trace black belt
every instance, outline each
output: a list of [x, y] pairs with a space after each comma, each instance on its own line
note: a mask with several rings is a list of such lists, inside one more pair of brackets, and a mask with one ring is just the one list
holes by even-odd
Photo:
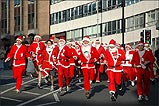
[[112, 68], [120, 67], [120, 65], [116, 66], [108, 66]]
[[86, 64], [94, 64], [94, 62], [87, 63], [83, 62], [81, 63]]
[[14, 57], [14, 60], [25, 60], [23, 59], [15, 59]]

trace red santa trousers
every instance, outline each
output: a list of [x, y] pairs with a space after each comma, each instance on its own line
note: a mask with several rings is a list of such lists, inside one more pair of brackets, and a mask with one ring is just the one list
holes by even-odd
[[151, 62], [149, 66], [148, 66], [150, 73], [150, 79], [154, 79], [155, 77], [153, 68], [153, 64]]
[[70, 79], [74, 77], [74, 71], [75, 65], [70, 65], [69, 71], [69, 75]]
[[136, 69], [132, 67], [127, 66], [123, 66], [124, 74], [123, 78], [124, 76], [124, 81], [128, 81], [129, 80], [133, 81], [135, 79], [136, 75]]
[[150, 78], [149, 80], [150, 72], [147, 70], [142, 69], [144, 68], [136, 68], [137, 70], [137, 89], [138, 95], [140, 95], [145, 94], [143, 95], [148, 96], [149, 95], [150, 85]]
[[86, 90], [90, 90], [90, 81], [93, 81], [94, 79], [95, 72], [94, 74], [94, 68], [89, 69], [85, 68], [82, 69], [82, 70], [84, 78], [84, 89]]
[[100, 76], [102, 72], [103, 74], [104, 68], [104, 64], [98, 64], [100, 65], [96, 65], [96, 82], [97, 80], [100, 81]]
[[58, 67], [58, 85], [59, 87], [63, 87], [63, 76], [65, 78], [66, 86], [70, 85], [69, 84], [69, 72], [68, 68], [65, 68], [60, 65]]
[[110, 70], [107, 70], [108, 78], [110, 82], [108, 88], [109, 91], [113, 91], [116, 92], [116, 87], [115, 86], [116, 84], [119, 85], [121, 84], [121, 79], [122, 73], [120, 72], [114, 72]]
[[15, 67], [13, 66], [12, 68], [13, 72], [13, 76], [16, 81], [16, 89], [20, 90], [22, 82], [22, 76], [25, 70], [25, 66], [21, 66]]

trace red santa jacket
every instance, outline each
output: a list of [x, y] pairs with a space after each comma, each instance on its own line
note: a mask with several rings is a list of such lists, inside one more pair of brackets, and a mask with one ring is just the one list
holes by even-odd
[[154, 63], [155, 59], [153, 55], [153, 57], [151, 57], [149, 52], [146, 50], [141, 51], [143, 52], [139, 51], [136, 51], [133, 56], [132, 61], [133, 66], [134, 64], [138, 67], [140, 67], [144, 69], [148, 67], [144, 65], [145, 61], [150, 61], [150, 63]]
[[127, 66], [132, 67], [131, 61], [132, 61], [133, 54], [135, 53], [135, 50], [129, 50], [125, 52], [126, 59], [123, 65], [123, 66]]
[[57, 65], [59, 65], [65, 68], [69, 68], [70, 67], [69, 62], [69, 60], [72, 55], [68, 46], [64, 45], [66, 46], [60, 47], [59, 46], [59, 50], [57, 58]]
[[104, 55], [105, 51], [104, 47], [100, 45], [101, 46], [97, 47], [96, 48], [98, 52], [100, 57], [98, 58], [98, 62], [96, 63], [102, 64], [100, 65], [104, 64]]
[[51, 49], [47, 48], [45, 48], [42, 52], [40, 59], [39, 64], [40, 65], [42, 69], [46, 69], [51, 70], [55, 67], [57, 67], [55, 65], [55, 61], [54, 60], [57, 56], [58, 54], [58, 50], [59, 52], [58, 48], [55, 48], [55, 47]]
[[123, 71], [122, 65], [121, 67], [122, 61], [126, 60], [125, 59], [125, 55], [124, 51], [118, 48], [115, 52], [111, 52], [110, 50], [106, 50], [105, 55], [105, 59], [107, 62], [107, 70], [110, 70], [114, 72], [119, 72]]
[[28, 49], [28, 52], [31, 53], [33, 52], [36, 56], [34, 59], [38, 62], [40, 58], [41, 54], [43, 50], [44, 48], [45, 50], [45, 46], [43, 42], [33, 42]]
[[86, 68], [88, 69], [95, 68], [94, 64], [95, 60], [96, 58], [96, 61], [99, 57], [98, 50], [97, 52], [96, 48], [90, 45], [86, 46], [86, 47], [82, 45], [80, 48], [79, 62], [80, 60], [81, 62], [81, 69]]
[[70, 65], [75, 65], [75, 62], [74, 57], [78, 58], [78, 55], [75, 49], [71, 47], [70, 49], [71, 55], [70, 59], [69, 60]]
[[29, 56], [29, 53], [27, 51], [27, 47], [26, 46], [22, 44], [19, 46], [17, 46], [16, 42], [11, 48], [10, 52], [8, 53], [7, 58], [13, 59], [13, 61], [12, 65], [15, 67], [21, 66], [25, 66], [26, 64], [26, 58], [30, 57]]
[[[149, 56], [153, 58], [155, 58], [151, 49], [149, 48], [147, 51], [149, 52]], [[154, 62], [148, 65], [148, 67], [149, 71], [153, 71], [153, 66]]]

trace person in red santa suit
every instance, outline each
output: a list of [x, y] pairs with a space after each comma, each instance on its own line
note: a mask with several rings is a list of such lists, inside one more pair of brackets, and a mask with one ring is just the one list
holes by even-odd
[[50, 40], [49, 39], [46, 43], [46, 47], [42, 52], [41, 57], [39, 61], [40, 70], [42, 71], [42, 74], [45, 78], [50, 76], [51, 78], [51, 86], [50, 91], [53, 91], [54, 89], [54, 78], [53, 74], [52, 76], [50, 72], [54, 69], [52, 68], [57, 68], [55, 67], [55, 63], [58, 53], [59, 49], [54, 47], [53, 46], [53, 42]]
[[[155, 74], [154, 76], [153, 64], [155, 63], [151, 63], [148, 65], [148, 69], [150, 72], [150, 79], [154, 85], [155, 79]], [[145, 46], [144, 49], [148, 51], [150, 55], [148, 56], [153, 57], [154, 57], [152, 50], [150, 48], [148, 43], [147, 42], [143, 45]]]
[[40, 88], [42, 88], [41, 85], [41, 79], [42, 75], [40, 70], [39, 69], [39, 65], [38, 67], [40, 56], [41, 58], [42, 51], [43, 51], [45, 47], [44, 43], [39, 40], [41, 40], [41, 36], [37, 34], [34, 38], [34, 40], [28, 49], [28, 51], [31, 55], [33, 62], [38, 74], [38, 88], [42, 89]]
[[80, 48], [79, 63], [81, 63], [81, 68], [83, 72], [84, 80], [84, 84], [85, 96], [88, 98], [90, 98], [90, 81], [93, 81], [94, 80], [95, 72], [95, 67], [94, 63], [96, 62], [99, 57], [98, 51], [97, 51], [95, 47], [94, 47], [90, 44], [90, 40], [89, 36], [85, 36], [83, 39], [83, 43]]
[[135, 82], [134, 81], [136, 77], [136, 69], [133, 67], [132, 66], [131, 62], [133, 55], [135, 51], [136, 50], [133, 50], [131, 45], [130, 43], [126, 44], [125, 49], [125, 53], [126, 59], [124, 65], [123, 63], [124, 77], [124, 81], [128, 83], [129, 79], [131, 83], [131, 86], [135, 86]]
[[149, 100], [148, 95], [149, 97], [150, 83], [150, 78], [149, 80], [150, 76], [149, 78], [150, 74], [150, 71], [148, 69], [148, 65], [153, 63], [155, 60], [153, 56], [151, 57], [148, 51], [146, 50], [144, 50], [144, 44], [143, 42], [139, 42], [138, 44], [138, 48], [139, 50], [135, 52], [132, 59], [132, 63], [133, 67], [135, 67], [137, 71], [137, 86], [138, 100], [141, 101], [145, 99], [147, 101]]
[[97, 83], [101, 81], [100, 76], [102, 72], [103, 74], [104, 68], [104, 57], [105, 49], [104, 48], [100, 43], [99, 39], [98, 38], [95, 42], [95, 46], [100, 56], [97, 61], [96, 64], [96, 81]]
[[63, 82], [63, 77], [65, 78], [66, 92], [68, 92], [70, 88], [69, 87], [69, 69], [70, 65], [69, 64], [69, 60], [72, 54], [71, 53], [69, 47], [65, 45], [66, 42], [64, 37], [60, 37], [59, 42], [59, 50], [57, 58], [58, 72], [58, 80], [59, 92], [62, 94], [61, 90], [62, 92]]
[[77, 52], [76, 51], [72, 46], [72, 44], [73, 42], [68, 41], [66, 45], [69, 47], [70, 51], [69, 52], [71, 53], [71, 57], [69, 59], [69, 66], [70, 64], [69, 71], [69, 79], [71, 83], [72, 78], [73, 80], [74, 74], [75, 64], [75, 60], [77, 60], [78, 56]]
[[121, 65], [123, 60], [124, 62], [125, 58], [125, 54], [124, 51], [116, 47], [116, 41], [112, 39], [111, 39], [109, 43], [109, 48], [110, 49], [106, 50], [105, 55], [105, 59], [107, 62], [107, 69], [108, 79], [110, 82], [108, 88], [110, 95], [110, 97], [112, 101], [116, 101], [116, 95], [115, 97], [116, 89], [116, 84], [119, 88], [120, 91], [121, 89], [121, 79], [123, 68]]
[[[75, 60], [76, 73], [76, 77], [77, 77], [79, 82], [81, 82], [80, 76], [81, 78], [82, 75], [81, 68], [81, 64], [78, 63], [79, 59], [78, 57], [77, 60]], [[78, 56], [79, 58], [80, 54], [80, 47], [79, 43], [75, 42], [75, 49]]]
[[27, 48], [26, 46], [22, 44], [22, 36], [18, 36], [16, 40], [16, 42], [11, 48], [10, 52], [9, 52], [5, 61], [6, 62], [12, 59], [13, 59], [12, 64], [13, 75], [15, 80], [16, 80], [16, 92], [19, 93], [20, 91], [21, 86], [22, 82], [22, 76], [25, 71], [26, 65], [26, 58], [30, 60], [31, 59], [28, 52], [27, 53]]

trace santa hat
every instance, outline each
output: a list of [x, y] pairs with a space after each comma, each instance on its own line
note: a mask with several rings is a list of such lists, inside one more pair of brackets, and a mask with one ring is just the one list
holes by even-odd
[[125, 47], [127, 47], [132, 48], [130, 43], [128, 43], [128, 45], [127, 43]]
[[65, 38], [64, 37], [60, 37], [59, 41], [64, 41], [65, 43]]
[[41, 36], [38, 34], [37, 33], [35, 37], [34, 35], [34, 40], [36, 38], [40, 38], [41, 40]]
[[149, 46], [149, 45], [146, 41], [144, 44], [145, 46]]
[[58, 43], [56, 42], [54, 42], [54, 45], [58, 45]]
[[22, 42], [23, 37], [21, 36], [19, 36], [15, 39], [21, 41]]
[[139, 47], [141, 45], [144, 46], [144, 43], [140, 41], [138, 44]]
[[109, 43], [109, 46], [116, 46], [116, 41], [113, 39], [111, 39]]
[[83, 41], [86, 41], [90, 42], [90, 39], [88, 35], [86, 35], [85, 37], [84, 35]]
[[51, 40], [53, 42], [54, 41], [54, 37], [52, 36], [48, 39]]

